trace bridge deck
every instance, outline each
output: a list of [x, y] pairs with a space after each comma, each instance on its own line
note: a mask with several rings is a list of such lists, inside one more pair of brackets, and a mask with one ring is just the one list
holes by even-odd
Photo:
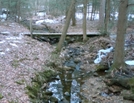
[[[61, 36], [63, 34], [61, 33], [33, 33], [32, 35], [35, 36]], [[87, 36], [97, 36], [102, 35], [98, 32], [91, 32], [87, 33]], [[67, 33], [67, 36], [82, 36], [84, 34], [82, 33]], [[29, 35], [30, 36], [32, 34], [28, 33], [22, 33], [25, 35]]]

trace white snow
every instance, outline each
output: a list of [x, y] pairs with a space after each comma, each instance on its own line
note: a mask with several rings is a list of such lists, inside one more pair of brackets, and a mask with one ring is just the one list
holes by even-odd
[[76, 6], [78, 7], [84, 7], [84, 5], [82, 4], [80, 5]]
[[[108, 53], [112, 51], [113, 49], [113, 47], [109, 47], [111, 48], [103, 49], [99, 50], [97, 56], [97, 57], [94, 61], [95, 64], [99, 64], [101, 62], [102, 58], [106, 57]], [[133, 65], [134, 67], [134, 60], [127, 60], [124, 62], [128, 65]]]
[[22, 36], [17, 37], [13, 36], [15, 37], [8, 37], [5, 39], [10, 40], [18, 40], [22, 39]]
[[126, 64], [129, 65], [134, 65], [134, 60], [129, 60], [125, 61]]
[[18, 47], [16, 44], [12, 43], [10, 43], [11, 46]]
[[51, 19], [46, 19], [37, 21], [36, 22], [35, 24], [38, 25], [42, 25], [40, 24], [44, 22], [49, 23], [58, 23], [59, 21]]
[[99, 50], [97, 56], [97, 57], [94, 61], [95, 64], [97, 64], [101, 62], [102, 58], [106, 57], [108, 53], [110, 53], [113, 49], [113, 47], [109, 47], [111, 48], [103, 49]]
[[6, 19], [7, 18], [7, 14], [2, 14], [4, 15], [0, 15], [1, 20], [2, 19]]
[[0, 52], [1, 55], [5, 55], [5, 53], [4, 52]]
[[38, 11], [37, 16], [42, 17], [46, 15], [46, 12], [39, 12]]
[[5, 51], [7, 51], [7, 52], [11, 50], [8, 48], [7, 47]]
[[5, 32], [1, 32], [1, 34], [3, 34], [7, 35], [12, 34], [10, 32], [6, 31]]
[[0, 41], [0, 45], [1, 44], [5, 43], [5, 40], [1, 40], [3, 41]]
[[41, 25], [41, 23], [42, 23], [46, 20], [39, 20], [34, 23], [37, 25]]
[[[76, 13], [75, 15], [77, 19], [83, 19], [83, 13]], [[99, 14], [94, 14], [96, 15], [92, 15], [94, 16], [94, 20], [99, 20]], [[87, 17], [85, 18], [91, 18], [91, 13], [87, 14]]]

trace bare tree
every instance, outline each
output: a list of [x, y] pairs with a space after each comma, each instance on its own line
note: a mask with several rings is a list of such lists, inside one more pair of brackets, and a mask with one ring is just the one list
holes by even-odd
[[76, 21], [75, 14], [76, 10], [74, 5], [73, 9], [72, 18], [72, 26], [76, 26]]
[[104, 30], [104, 25], [105, 13], [105, 0], [100, 0], [100, 5], [99, 18], [99, 28], [103, 28]]
[[86, 41], [87, 39], [87, 34], [86, 30], [87, 30], [86, 22], [87, 10], [87, 0], [84, 0], [84, 4], [83, 13], [84, 13], [83, 17], [84, 15], [83, 20], [83, 41]]
[[69, 9], [67, 16], [67, 17], [63, 30], [62, 34], [60, 38], [60, 40], [57, 46], [57, 51], [60, 52], [64, 42], [66, 35], [70, 22], [72, 15], [73, 10], [72, 9], [74, 8], [76, 1], [77, 0], [72, 0], [72, 2]]
[[115, 68], [118, 69], [122, 67], [123, 69], [125, 65], [124, 56], [124, 47], [125, 35], [126, 31], [127, 17], [128, 2], [128, 0], [120, 0], [119, 13], [118, 19], [117, 30], [117, 35], [115, 48], [114, 57], [114, 61], [112, 67], [114, 70]]
[[110, 17], [110, 0], [106, 0], [106, 9], [105, 13], [106, 11], [105, 20], [105, 32], [107, 33], [108, 32], [108, 28]]

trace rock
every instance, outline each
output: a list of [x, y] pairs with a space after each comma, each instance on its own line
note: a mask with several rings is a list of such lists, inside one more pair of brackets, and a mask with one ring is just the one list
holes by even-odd
[[69, 71], [69, 70], [73, 70], [75, 69], [67, 66], [63, 66], [63, 69]]
[[85, 68], [84, 65], [81, 65], [80, 68], [82, 70]]
[[65, 92], [65, 94], [64, 92], [65, 96], [70, 96], [69, 92]]
[[109, 69], [108, 65], [101, 63], [103, 64], [100, 64], [96, 65], [97, 70], [95, 71], [104, 71]]
[[62, 103], [69, 103], [69, 101], [68, 101], [64, 98], [62, 101]]
[[50, 97], [50, 99], [51, 103], [58, 103], [58, 99], [54, 97]]
[[77, 57], [79, 58], [74, 58], [74, 62], [77, 63], [79, 63], [81, 60], [81, 58]]
[[52, 96], [53, 93], [50, 91], [45, 92], [46, 95]]
[[130, 100], [134, 101], [134, 93], [130, 92], [132, 91], [123, 90], [121, 93], [121, 95], [122, 95], [124, 99], [129, 100]]
[[70, 55], [66, 54], [65, 57], [66, 60], [70, 59]]
[[93, 75], [96, 77], [100, 76], [98, 74], [98, 73], [95, 72]]
[[108, 97], [108, 94], [104, 92], [101, 92], [100, 95], [104, 97]]
[[116, 93], [121, 91], [122, 89], [118, 86], [113, 85], [113, 86], [107, 88], [111, 91], [111, 92]]

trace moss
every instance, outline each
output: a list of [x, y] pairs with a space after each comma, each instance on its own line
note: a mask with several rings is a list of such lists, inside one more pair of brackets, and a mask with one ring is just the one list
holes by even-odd
[[19, 65], [19, 61], [17, 60], [13, 60], [11, 63], [11, 65], [15, 68], [17, 68]]
[[47, 87], [44, 87], [44, 84], [48, 82], [47, 81], [51, 79], [55, 74], [56, 73], [51, 70], [47, 70], [47, 71], [36, 73], [34, 78], [32, 78], [32, 81], [30, 86], [29, 84], [26, 88], [26, 90], [31, 102], [34, 103], [43, 103], [44, 101], [48, 101], [49, 97], [46, 92], [45, 89]]
[[17, 81], [14, 82], [20, 85], [23, 85], [24, 84], [24, 80], [19, 80]]
[[100, 65], [96, 65], [96, 71], [103, 71], [108, 69], [108, 66], [107, 65], [99, 64]]
[[0, 95], [0, 99], [4, 98], [3, 97], [1, 93]]
[[130, 85], [132, 93], [134, 94], [134, 77], [132, 78], [130, 78], [128, 82], [129, 86]]

